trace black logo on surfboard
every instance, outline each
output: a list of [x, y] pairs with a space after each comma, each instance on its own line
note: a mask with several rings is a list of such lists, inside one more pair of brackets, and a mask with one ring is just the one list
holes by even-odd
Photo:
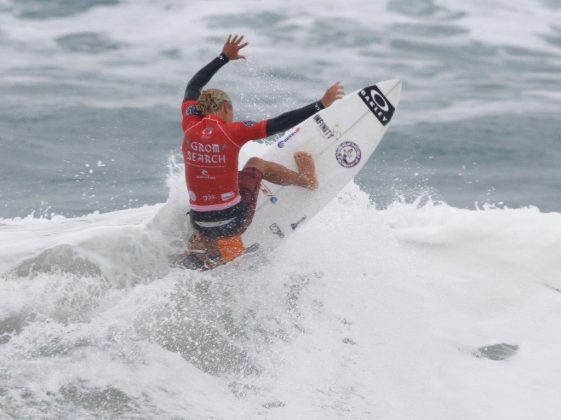
[[388, 124], [393, 116], [395, 108], [378, 88], [378, 87], [374, 85], [365, 88], [358, 93], [360, 97], [380, 122], [384, 126]]
[[285, 235], [277, 223], [274, 223], [269, 226], [270, 231], [274, 234], [281, 238], [281, 239], [285, 237]]
[[307, 216], [303, 216], [301, 219], [296, 222], [291, 224], [291, 226], [292, 230], [296, 230], [297, 227], [305, 220], [306, 220]]

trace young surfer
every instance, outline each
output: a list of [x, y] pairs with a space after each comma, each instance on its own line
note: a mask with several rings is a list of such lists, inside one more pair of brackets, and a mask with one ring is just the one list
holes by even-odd
[[327, 89], [321, 100], [271, 119], [259, 121], [233, 122], [233, 105], [231, 99], [224, 91], [217, 89], [202, 90], [218, 70], [229, 61], [246, 58], [239, 52], [249, 44], [243, 41], [244, 36], [229, 36], [225, 43], [221, 54], [196, 73], [188, 83], [182, 105], [182, 125], [184, 136], [182, 147], [185, 164], [185, 173], [190, 202], [190, 221], [196, 233], [191, 239], [183, 264], [195, 268], [208, 268], [226, 258], [224, 253], [232, 253], [226, 259], [240, 255], [243, 251], [240, 236], [247, 228], [252, 220], [262, 179], [281, 185], [293, 185], [314, 190], [318, 187], [313, 159], [308, 153], [296, 152], [294, 156], [298, 171], [293, 171], [279, 164], [254, 157], [247, 162], [242, 171], [238, 171], [238, 155], [241, 147], [248, 141], [261, 139], [290, 129], [343, 96], [343, 86], [338, 82]]

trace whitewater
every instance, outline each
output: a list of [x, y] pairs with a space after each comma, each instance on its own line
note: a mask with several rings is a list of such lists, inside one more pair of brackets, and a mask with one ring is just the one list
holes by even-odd
[[[0, 0], [0, 144], [0, 419], [463, 419], [555, 420], [561, 417], [561, 337], [558, 317], [561, 313], [561, 92], [561, 4], [554, 0], [519, 2], [479, 0], [463, 4], [446, 0], [330, 1], [271, 1], [88, 0], [79, 2]], [[378, 80], [403, 79], [402, 101], [386, 137], [360, 176], [270, 255], [259, 251], [210, 272], [191, 272], [172, 266], [191, 232], [187, 219], [188, 203], [180, 151], [179, 103], [188, 77], [214, 56], [228, 32], [245, 33], [251, 43], [247, 63], [233, 65], [215, 78], [234, 95], [239, 117], [270, 116], [314, 100], [332, 81], [343, 79], [348, 92]], [[242, 149], [242, 161], [263, 149], [261, 145]]]
[[521, 209], [489, 208], [467, 210], [425, 200], [411, 203], [398, 202], [380, 210], [354, 183], [272, 255], [252, 255], [209, 273], [197, 273], [169, 267], [170, 258], [181, 250], [187, 233], [181, 169], [176, 167], [169, 176], [170, 196], [165, 204], [73, 218], [28, 218], [2, 220], [0, 304], [0, 399], [3, 416], [7, 418], [332, 418], [434, 419], [465, 418], [553, 419], [558, 417], [560, 377], [551, 373], [561, 368], [558, 323], [561, 293], [559, 252], [561, 248], [561, 215], [529, 207]]

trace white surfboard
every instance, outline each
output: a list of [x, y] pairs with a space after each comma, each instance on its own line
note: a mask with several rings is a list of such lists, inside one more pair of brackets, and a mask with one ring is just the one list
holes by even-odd
[[261, 157], [281, 164], [296, 171], [297, 169], [293, 156], [295, 151], [303, 151], [311, 154], [314, 159], [319, 186], [315, 192], [294, 186], [279, 186], [263, 180], [253, 222], [242, 236], [242, 240], [247, 247], [257, 243], [261, 250], [269, 251], [279, 245], [311, 218], [341, 191], [362, 168], [380, 142], [385, 133], [397, 107], [401, 91], [401, 82], [397, 80], [381, 82], [349, 94], [329, 107], [317, 113], [288, 132], [278, 141], [266, 147]]

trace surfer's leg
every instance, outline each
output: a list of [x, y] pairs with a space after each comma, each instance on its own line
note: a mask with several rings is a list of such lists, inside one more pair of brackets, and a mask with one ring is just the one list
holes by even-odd
[[268, 181], [278, 185], [294, 185], [313, 190], [317, 190], [318, 184], [315, 172], [315, 168], [312, 156], [304, 152], [297, 152], [293, 155], [298, 168], [298, 172], [293, 171], [280, 164], [254, 157], [248, 161], [244, 168], [253, 167], [259, 170], [263, 174], [263, 178]]

